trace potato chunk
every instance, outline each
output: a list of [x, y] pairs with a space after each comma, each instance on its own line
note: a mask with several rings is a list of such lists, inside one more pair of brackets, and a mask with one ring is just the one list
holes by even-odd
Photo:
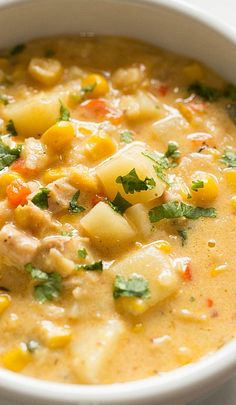
[[149, 219], [148, 214], [149, 209], [143, 204], [135, 204], [126, 210], [125, 216], [135, 227], [136, 228], [138, 233], [141, 238], [148, 238], [151, 234], [152, 226]]
[[95, 384], [100, 382], [101, 375], [107, 362], [111, 357], [124, 330], [124, 326], [122, 322], [116, 319], [112, 319], [104, 323], [83, 325], [83, 328], [80, 328], [75, 335], [76, 337], [72, 344], [72, 357], [73, 359], [72, 366], [80, 381], [86, 383]]
[[103, 202], [99, 202], [88, 214], [84, 216], [80, 222], [82, 226], [89, 235], [98, 242], [105, 246], [111, 246], [117, 243], [124, 243], [129, 241], [133, 239], [136, 233], [126, 219], [116, 212], [107, 204]]
[[142, 312], [157, 304], [168, 297], [176, 291], [178, 287], [178, 282], [179, 280], [174, 268], [171, 258], [153, 245], [141, 249], [137, 252], [129, 256], [125, 259], [119, 262], [112, 267], [112, 271], [117, 275], [123, 276], [127, 278], [135, 274], [143, 277], [149, 282], [150, 298], [146, 298], [145, 301]]
[[49, 96], [42, 93], [31, 97], [29, 101], [28, 99], [15, 102], [6, 106], [4, 112], [4, 118], [7, 120], [13, 120], [16, 130], [18, 134], [27, 137], [34, 137], [43, 133], [58, 120], [59, 114], [60, 105], [59, 104], [58, 95], [51, 95]]
[[161, 109], [157, 105], [157, 101], [154, 96], [146, 92], [138, 91], [135, 95], [131, 95], [123, 96], [121, 100], [120, 107], [124, 110], [124, 114], [127, 119], [131, 121], [137, 120], [142, 121], [142, 120], [155, 119], [161, 118], [162, 114]]
[[[128, 201], [132, 204], [147, 202], [161, 196], [165, 189], [165, 185], [156, 175], [153, 167], [153, 163], [149, 158], [144, 156], [143, 153], [146, 149], [144, 143], [136, 142], [123, 149], [108, 160], [97, 167], [96, 172], [105, 190], [106, 194], [110, 200], [113, 200], [118, 192]], [[134, 192], [134, 194], [126, 193], [122, 185], [115, 182], [119, 176], [126, 176], [134, 167], [139, 178], [143, 181], [146, 177], [155, 179], [156, 186], [152, 189], [138, 192]]]

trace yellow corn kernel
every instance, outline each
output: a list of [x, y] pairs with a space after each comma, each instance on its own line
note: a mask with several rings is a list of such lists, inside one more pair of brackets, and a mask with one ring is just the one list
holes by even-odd
[[41, 138], [41, 141], [46, 145], [52, 150], [56, 152], [62, 152], [70, 146], [74, 137], [75, 133], [73, 125], [70, 122], [66, 121], [59, 121], [51, 127], [45, 132], [44, 133]]
[[8, 59], [4, 58], [0, 58], [0, 69], [3, 69], [4, 70], [8, 68], [9, 67], [9, 63]]
[[187, 79], [191, 80], [189, 81], [194, 81], [201, 80], [203, 77], [204, 73], [203, 68], [200, 64], [196, 63], [192, 63], [189, 65], [184, 67], [183, 72]]
[[234, 188], [236, 187], [236, 170], [234, 169], [228, 168], [230, 169], [225, 169], [224, 172], [225, 177], [228, 185]]
[[24, 369], [29, 362], [30, 362], [31, 356], [27, 349], [26, 345], [24, 344], [20, 344], [20, 345], [4, 353], [2, 357], [2, 362], [4, 367], [10, 370], [15, 372], [19, 372]]
[[[203, 182], [203, 187], [197, 188], [194, 190], [191, 188], [192, 197], [199, 203], [208, 203], [212, 201], [217, 197], [219, 189], [218, 187], [218, 183], [217, 179], [213, 175], [202, 172], [196, 172], [192, 178], [192, 181], [199, 181]], [[192, 187], [194, 187], [193, 183], [192, 182]]]
[[18, 226], [21, 228], [26, 228], [31, 225], [29, 224], [32, 222], [32, 218], [30, 217], [28, 212], [24, 210], [23, 210], [21, 205], [19, 205], [19, 206], [15, 208], [14, 213], [14, 218], [17, 226]]
[[234, 211], [236, 211], [236, 196], [233, 196], [231, 199], [231, 205]]
[[127, 312], [132, 315], [137, 316], [142, 314], [148, 309], [147, 304], [145, 300], [135, 297], [122, 297], [117, 300], [117, 304], [120, 310], [123, 311]]
[[135, 333], [139, 333], [144, 331], [144, 327], [143, 323], [137, 323], [133, 326], [132, 331]]
[[115, 142], [109, 136], [105, 135], [93, 135], [88, 138], [87, 143], [85, 149], [85, 153], [87, 157], [94, 161], [103, 159], [115, 153], [117, 148]]
[[50, 321], [42, 321], [42, 337], [45, 343], [49, 348], [54, 349], [59, 349], [65, 347], [70, 341], [72, 336], [71, 331], [71, 329], [67, 326], [61, 327], [56, 325]]
[[170, 244], [166, 241], [164, 240], [160, 240], [155, 243], [155, 247], [163, 252], [168, 254], [171, 253], [172, 248]]
[[11, 300], [10, 296], [6, 294], [0, 294], [0, 314], [1, 314], [9, 307]]
[[48, 86], [51, 86], [55, 84], [60, 78], [62, 74], [63, 70], [61, 63], [58, 60], [50, 58], [33, 58], [30, 62], [28, 67], [28, 71], [32, 78], [33, 78], [41, 84]]
[[19, 174], [11, 172], [6, 172], [8, 173], [2, 173], [4, 174], [0, 175], [0, 198], [5, 198], [6, 194], [6, 189], [9, 184], [13, 181], [17, 179], [21, 179], [21, 177]]
[[101, 97], [105, 95], [109, 90], [109, 86], [107, 81], [104, 76], [103, 76], [99, 74], [90, 74], [82, 79], [82, 90], [86, 91], [86, 95], [88, 95], [88, 97]]
[[215, 277], [227, 271], [228, 271], [228, 267], [227, 264], [221, 264], [223, 265], [219, 265], [213, 268], [212, 268], [210, 273], [212, 277]]
[[79, 132], [82, 133], [82, 134], [88, 136], [86, 135], [91, 135], [92, 134], [92, 130], [88, 129], [90, 128], [83, 127], [79, 127]]
[[46, 184], [48, 184], [59, 179], [67, 176], [69, 171], [70, 170], [64, 167], [60, 167], [60, 168], [49, 169], [45, 171], [45, 172], [42, 177], [42, 181]]
[[80, 165], [79, 166], [72, 169], [69, 178], [69, 182], [75, 187], [84, 190], [94, 192], [98, 191], [98, 185], [97, 178], [89, 172], [88, 168], [86, 166]]

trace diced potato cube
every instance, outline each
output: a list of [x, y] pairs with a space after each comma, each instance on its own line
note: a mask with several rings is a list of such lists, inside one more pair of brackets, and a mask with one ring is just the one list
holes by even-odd
[[[132, 204], [142, 203], [150, 201], [162, 195], [166, 186], [157, 176], [153, 167], [154, 162], [142, 154], [146, 151], [145, 144], [137, 142], [133, 142], [130, 146], [126, 147], [96, 168], [96, 172], [105, 190], [106, 194], [110, 200], [113, 200], [118, 192], [128, 201]], [[135, 169], [137, 174], [140, 179], [144, 180], [146, 177], [154, 179], [156, 184], [154, 188], [150, 190], [148, 190], [126, 194], [122, 185], [117, 183], [116, 180], [119, 176], [125, 176], [133, 169]]]
[[34, 137], [39, 135], [46, 131], [49, 127], [56, 123], [59, 116], [59, 112], [60, 106], [57, 94], [50, 95], [46, 95], [42, 93], [31, 97], [30, 101], [29, 99], [23, 100], [12, 103], [6, 106], [3, 113], [6, 120], [13, 120], [16, 129], [19, 135], [26, 137]]
[[145, 205], [141, 204], [135, 204], [126, 210], [125, 215], [128, 220], [134, 225], [137, 230], [138, 234], [143, 238], [147, 238], [150, 236], [152, 227], [148, 215], [148, 209]]
[[25, 344], [20, 344], [20, 345], [4, 353], [2, 357], [2, 362], [4, 367], [10, 370], [15, 372], [19, 372], [23, 370], [29, 362], [31, 358], [31, 354], [29, 353]]
[[70, 342], [71, 338], [71, 331], [70, 327], [66, 325], [62, 327], [56, 325], [52, 322], [47, 320], [45, 320], [41, 322], [41, 330], [42, 338], [44, 342], [49, 348], [54, 349], [60, 349], [64, 347]]
[[72, 344], [72, 366], [80, 381], [86, 383], [95, 384], [100, 382], [102, 372], [103, 372], [106, 366], [106, 362], [110, 360], [117, 347], [118, 342], [124, 331], [124, 325], [120, 320], [115, 319], [99, 324], [92, 324], [90, 323], [79, 328], [76, 334], [76, 337]]
[[91, 209], [88, 214], [83, 217], [80, 221], [81, 225], [90, 236], [96, 241], [106, 246], [113, 246], [118, 243], [123, 243], [127, 242], [131, 240], [135, 237], [135, 231], [124, 217], [118, 213], [113, 210], [109, 205], [103, 202], [99, 202], [96, 206]]
[[[112, 267], [112, 271], [117, 275], [125, 276], [126, 278], [135, 274], [143, 277], [149, 282], [150, 297], [145, 299], [146, 305], [143, 305], [143, 312], [172, 295], [178, 289], [179, 279], [173, 265], [171, 258], [153, 245], [143, 248], [119, 262]], [[128, 313], [130, 310], [129, 306], [127, 306]]]
[[132, 121], [137, 120], [145, 120], [149, 119], [160, 118], [161, 112], [157, 104], [157, 100], [147, 92], [139, 91], [134, 95], [123, 96], [121, 100], [120, 105], [121, 109], [124, 110], [124, 114], [127, 119]]

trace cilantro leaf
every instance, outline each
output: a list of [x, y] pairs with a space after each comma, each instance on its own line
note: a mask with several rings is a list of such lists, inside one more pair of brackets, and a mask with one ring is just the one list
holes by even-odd
[[41, 188], [41, 189], [32, 199], [33, 204], [37, 206], [43, 210], [48, 208], [48, 196], [50, 192], [51, 191], [47, 188]]
[[13, 136], [17, 136], [18, 133], [17, 133], [14, 123], [12, 119], [10, 119], [6, 125], [6, 128], [9, 133]]
[[40, 303], [44, 303], [47, 299], [50, 301], [59, 297], [62, 287], [62, 279], [60, 274], [56, 272], [47, 273], [39, 269], [34, 267], [31, 263], [25, 264], [25, 270], [31, 275], [32, 279], [37, 281], [40, 283], [34, 286], [35, 297]]
[[153, 165], [155, 171], [157, 176], [164, 182], [169, 186], [170, 186], [170, 183], [161, 165]]
[[120, 137], [120, 141], [125, 143], [128, 144], [132, 142], [133, 140], [133, 135], [131, 131], [126, 130], [122, 132], [121, 131]]
[[187, 232], [187, 230], [185, 229], [181, 229], [177, 231], [179, 235], [180, 236], [182, 241], [181, 242], [182, 246], [184, 246], [186, 242], [188, 237]]
[[144, 151], [146, 152], [142, 152], [142, 154], [150, 159], [158, 165], [160, 166], [161, 170], [165, 170], [171, 167], [170, 163], [167, 157], [164, 155], [155, 151]]
[[127, 175], [123, 176], [118, 176], [115, 183], [122, 184], [123, 188], [126, 193], [134, 194], [134, 192], [138, 192], [143, 191], [150, 190], [154, 188], [156, 184], [154, 179], [146, 177], [144, 180], [139, 179], [139, 178], [134, 167]]
[[95, 82], [91, 84], [83, 87], [82, 86], [81, 91], [84, 95], [91, 92], [95, 89], [97, 84], [95, 83], [97, 82]]
[[150, 296], [149, 284], [147, 280], [141, 276], [137, 274], [134, 274], [134, 275], [130, 277], [126, 280], [123, 276], [117, 275], [116, 276], [115, 281], [113, 285], [113, 295], [114, 299], [117, 299], [121, 297], [131, 297], [146, 298]]
[[95, 271], [103, 271], [103, 264], [102, 260], [95, 262], [91, 264], [79, 265], [76, 266], [76, 270], [80, 270]]
[[131, 204], [121, 196], [122, 195], [118, 192], [116, 195], [115, 199], [112, 201], [108, 201], [108, 203], [111, 207], [111, 208], [117, 212], [121, 213], [122, 215], [130, 206], [131, 208]]
[[18, 145], [14, 148], [10, 149], [9, 146], [5, 145], [1, 140], [0, 142], [0, 171], [4, 169], [6, 167], [11, 165], [14, 161], [20, 157], [20, 154], [22, 149], [22, 145]]
[[232, 84], [230, 84], [225, 88], [224, 95], [224, 96], [234, 101], [236, 101], [236, 86]]
[[79, 206], [78, 203], [78, 199], [80, 195], [80, 190], [78, 190], [73, 196], [69, 204], [69, 212], [74, 213], [80, 213], [84, 211], [86, 209], [82, 206]]
[[78, 256], [83, 259], [85, 259], [86, 258], [88, 254], [86, 249], [84, 248], [80, 249], [78, 251]]
[[5, 95], [0, 95], [0, 104], [1, 102], [4, 106], [5, 105], [9, 104], [9, 100], [7, 96]]
[[230, 150], [225, 150], [224, 153], [221, 158], [220, 161], [229, 167], [236, 167], [236, 151], [234, 150], [228, 149]]
[[166, 152], [165, 153], [165, 157], [174, 159], [178, 159], [180, 156], [180, 151], [178, 149], [178, 144], [175, 142], [171, 141], [168, 143], [168, 147]]
[[203, 99], [203, 100], [211, 102], [217, 101], [222, 95], [222, 92], [219, 90], [213, 87], [207, 85], [201, 82], [197, 81], [193, 83], [188, 87], [188, 91], [194, 93]]
[[209, 217], [216, 218], [216, 212], [215, 208], [210, 208], [194, 207], [179, 201], [170, 201], [170, 202], [157, 206], [153, 208], [149, 211], [149, 218], [151, 223], [157, 222], [163, 219], [181, 218], [184, 217], [188, 219], [196, 220], [201, 217]]
[[10, 55], [13, 56], [17, 55], [21, 53], [25, 50], [26, 46], [25, 44], [18, 44], [12, 48], [10, 52]]
[[192, 186], [191, 188], [192, 190], [197, 192], [199, 190], [197, 189], [204, 188], [204, 182], [201, 180], [195, 180], [197, 181], [192, 181]]
[[68, 109], [64, 106], [61, 100], [59, 100], [60, 106], [60, 115], [58, 120], [61, 121], [69, 121], [70, 119], [70, 113]]

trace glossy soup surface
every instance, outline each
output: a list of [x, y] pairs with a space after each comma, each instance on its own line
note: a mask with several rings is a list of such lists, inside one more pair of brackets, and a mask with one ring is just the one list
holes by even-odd
[[0, 257], [0, 327], [1, 331], [0, 362], [1, 367], [38, 378], [68, 383], [98, 384], [128, 381], [156, 375], [194, 361], [216, 350], [236, 335], [236, 274], [235, 270], [236, 222], [236, 88], [226, 83], [213, 72], [199, 63], [133, 40], [108, 37], [71, 37], [39, 40], [2, 52], [0, 59]]

